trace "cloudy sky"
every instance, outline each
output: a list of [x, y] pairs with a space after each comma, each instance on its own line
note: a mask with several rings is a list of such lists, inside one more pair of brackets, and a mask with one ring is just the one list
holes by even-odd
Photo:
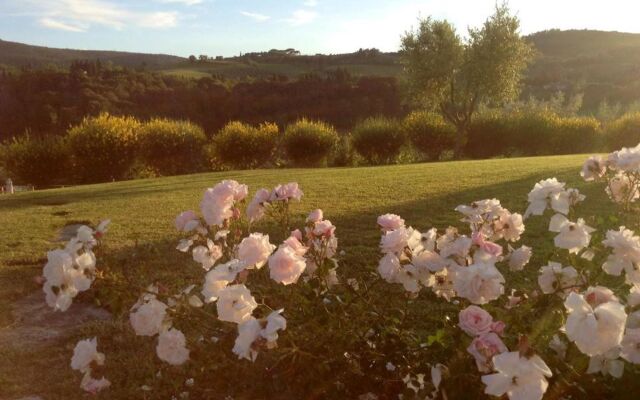
[[[449, 19], [462, 30], [469, 26], [477, 26], [494, 10], [495, 0], [236, 0], [0, 0], [0, 39], [54, 47], [114, 50], [176, 54], [186, 56], [190, 54], [233, 55], [243, 52], [293, 47], [306, 54], [351, 52], [360, 48], [374, 47], [387, 51], [397, 50], [401, 34], [415, 24], [419, 16]], [[512, 0], [508, 3], [521, 19], [523, 34], [551, 28], [615, 30], [640, 33], [640, 25], [637, 21], [640, 3], [633, 0]]]

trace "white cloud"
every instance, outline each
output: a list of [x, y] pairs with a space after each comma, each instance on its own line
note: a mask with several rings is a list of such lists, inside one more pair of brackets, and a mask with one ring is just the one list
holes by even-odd
[[68, 24], [49, 18], [43, 18], [39, 20], [40, 25], [44, 27], [54, 29], [72, 32], [84, 32], [85, 28]]
[[156, 12], [151, 14], [141, 16], [139, 23], [140, 26], [150, 28], [158, 28], [158, 29], [174, 27], [177, 25], [177, 13], [173, 12]]
[[[107, 0], [25, 0], [21, 5], [25, 8], [25, 12], [37, 17], [40, 24], [46, 28], [73, 31], [85, 31], [94, 26], [101, 26], [121, 30], [128, 26], [134, 26], [157, 29], [175, 27], [181, 15], [176, 12], [168, 11], [159, 12], [153, 11], [142, 11], [134, 10]], [[171, 1], [191, 2], [200, 0], [173, 0]]]
[[293, 12], [289, 18], [284, 20], [293, 26], [299, 26], [311, 23], [316, 19], [317, 13], [313, 11], [304, 10], [300, 9]]
[[259, 22], [268, 21], [271, 17], [269, 16], [257, 13], [249, 12], [245, 11], [241, 11], [240, 13], [245, 16]]
[[318, 1], [316, 0], [307, 0], [302, 4], [307, 7], [316, 7], [318, 5]]
[[157, 0], [160, 1], [162, 3], [178, 3], [183, 4], [189, 6], [195, 5], [203, 3], [203, 0]]

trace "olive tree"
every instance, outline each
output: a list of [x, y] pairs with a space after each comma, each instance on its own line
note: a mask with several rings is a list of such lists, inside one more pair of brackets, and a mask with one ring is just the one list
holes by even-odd
[[481, 103], [492, 105], [500, 105], [517, 97], [520, 89], [520, 82], [524, 71], [532, 57], [533, 49], [519, 33], [519, 19], [511, 14], [506, 4], [502, 4], [478, 29], [469, 28], [468, 37], [463, 39], [456, 31], [455, 27], [445, 20], [421, 19], [417, 30], [411, 30], [402, 37], [401, 54], [408, 80], [409, 88], [414, 100], [431, 110], [439, 111], [444, 118], [456, 127], [456, 154], [459, 155], [465, 143], [467, 131], [473, 115]]

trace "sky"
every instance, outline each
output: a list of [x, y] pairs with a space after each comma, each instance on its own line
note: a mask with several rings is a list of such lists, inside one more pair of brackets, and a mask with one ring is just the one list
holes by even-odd
[[[351, 52], [361, 48], [376, 48], [386, 51], [397, 51], [402, 34], [416, 25], [418, 18], [431, 16], [437, 19], [446, 19], [455, 24], [462, 34], [469, 27], [477, 27], [494, 11], [495, 0], [214, 0], [0, 0], [0, 39], [52, 47], [161, 53], [184, 56], [201, 54], [231, 56], [244, 52], [294, 48], [305, 54]], [[636, 0], [510, 0], [509, 7], [519, 16], [523, 34], [554, 28], [565, 29], [592, 29], [640, 33], [639, 19], [640, 3]]]

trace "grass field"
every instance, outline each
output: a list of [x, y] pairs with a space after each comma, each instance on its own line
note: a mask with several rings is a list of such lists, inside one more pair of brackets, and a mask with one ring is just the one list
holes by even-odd
[[[388, 211], [403, 216], [409, 224], [419, 229], [457, 224], [459, 218], [453, 210], [456, 205], [494, 196], [512, 211], [523, 212], [526, 207], [526, 195], [536, 181], [555, 176], [587, 194], [587, 202], [579, 211], [586, 216], [602, 212], [607, 204], [601, 186], [584, 184], [578, 174], [585, 155], [451, 162], [364, 168], [299, 169], [222, 172], [74, 187], [0, 197], [0, 322], [3, 327], [12, 324], [10, 309], [13, 302], [40, 288], [32, 280], [41, 270], [46, 251], [58, 245], [52, 242], [58, 230], [70, 222], [93, 221], [109, 218], [113, 221], [103, 249], [111, 265], [119, 262], [146, 283], [159, 278], [168, 280], [190, 261], [174, 250], [177, 235], [173, 228], [173, 217], [184, 209], [197, 209], [203, 191], [221, 180], [230, 178], [248, 184], [252, 194], [256, 189], [290, 181], [298, 181], [306, 194], [302, 202], [293, 209], [300, 222], [309, 210], [320, 207], [336, 226], [341, 249], [346, 251], [340, 273], [355, 274], [374, 270], [377, 264], [379, 233], [375, 217]], [[0, 349], [0, 399], [39, 394], [46, 398], [82, 398], [77, 376], [67, 367], [76, 337], [42, 349]], [[136, 388], [149, 371], [110, 372], [113, 385], [101, 398], [145, 398]], [[540, 234], [545, 221], [533, 221], [524, 242], [536, 248], [530, 267], [517, 279], [534, 281], [541, 260], [551, 251]], [[125, 322], [118, 320], [112, 323], [98, 323], [82, 328], [78, 334], [111, 332], [116, 339]], [[112, 360], [125, 359], [123, 353], [128, 347], [114, 341], [106, 357]], [[283, 239], [272, 232], [274, 244]]]

